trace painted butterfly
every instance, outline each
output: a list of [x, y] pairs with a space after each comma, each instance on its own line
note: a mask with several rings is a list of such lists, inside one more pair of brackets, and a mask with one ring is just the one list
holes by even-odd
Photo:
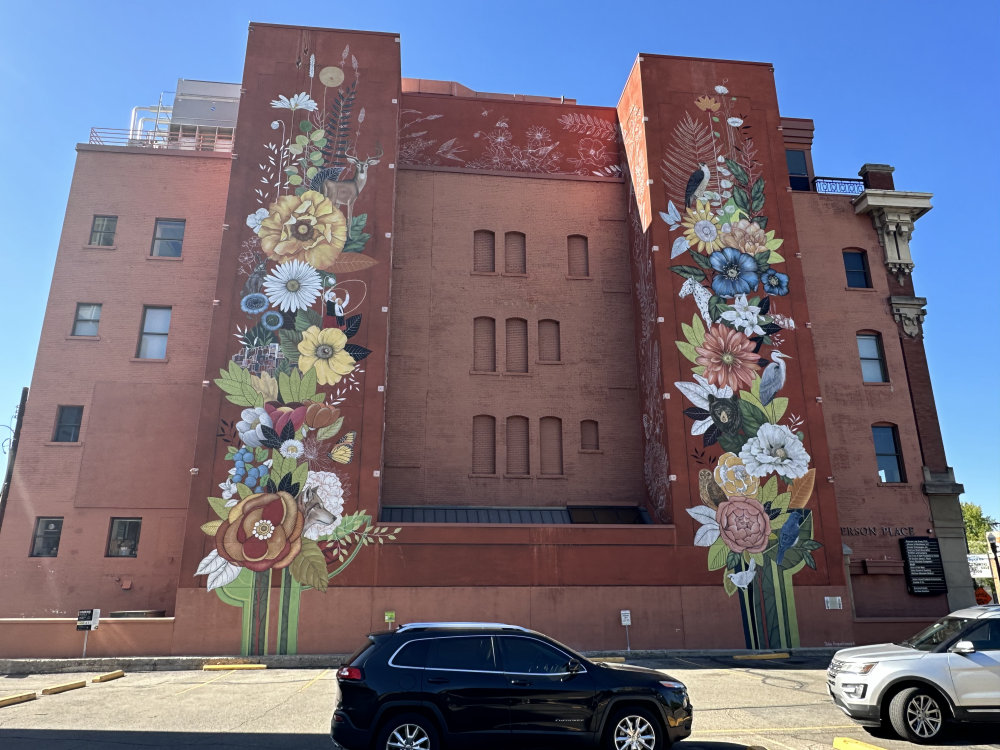
[[357, 431], [350, 431], [341, 438], [330, 453], [330, 458], [339, 463], [344, 464], [348, 464], [352, 461], [354, 453], [354, 447]]

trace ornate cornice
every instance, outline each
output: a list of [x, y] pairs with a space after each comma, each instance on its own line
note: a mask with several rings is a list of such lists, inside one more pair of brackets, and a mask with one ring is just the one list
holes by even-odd
[[893, 316], [897, 322], [901, 324], [904, 333], [911, 338], [922, 334], [922, 323], [926, 315], [926, 298], [920, 297], [898, 296], [889, 296], [890, 304]]
[[887, 268], [898, 280], [901, 285], [914, 267], [909, 247], [915, 221], [931, 209], [930, 200], [933, 194], [891, 190], [867, 189], [852, 201], [857, 214], [869, 214], [885, 254], [885, 263]]

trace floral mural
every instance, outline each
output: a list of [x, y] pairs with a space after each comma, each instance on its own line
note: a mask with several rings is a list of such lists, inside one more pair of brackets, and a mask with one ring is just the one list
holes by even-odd
[[720, 572], [725, 593], [738, 599], [747, 648], [797, 647], [799, 640], [792, 577], [806, 566], [816, 569], [813, 515], [808, 506], [816, 479], [804, 441], [803, 420], [788, 412], [789, 399], [781, 394], [787, 379], [795, 322], [782, 308], [789, 291], [789, 276], [782, 272], [781, 238], [768, 228], [766, 184], [754, 144], [752, 125], [724, 83], [692, 100], [696, 113], [685, 112], [674, 128], [660, 167], [669, 201], [660, 215], [672, 237], [670, 269], [684, 279], [679, 296], [695, 303], [690, 323], [682, 322], [678, 350], [691, 364], [690, 379], [674, 383], [689, 404], [683, 412], [690, 420], [690, 435], [700, 443], [691, 456], [698, 465], [698, 504], [686, 511], [698, 524], [693, 544], [707, 548], [708, 570]]
[[[353, 211], [373, 167], [380, 163], [381, 149], [363, 159], [354, 154], [365, 120], [365, 108], [356, 108], [360, 79], [359, 64], [347, 47], [338, 65], [317, 68], [314, 54], [309, 60], [309, 91], [279, 95], [270, 103], [277, 117], [270, 125], [282, 137], [261, 147], [259, 183], [252, 193], [258, 208], [248, 215], [239, 263], [243, 280], [239, 306], [242, 321], [234, 334], [239, 348], [214, 382], [239, 412], [238, 418], [222, 419], [218, 437], [226, 444], [225, 461], [232, 466], [219, 486], [219, 496], [207, 498], [216, 518], [201, 526], [212, 547], [196, 570], [223, 602], [242, 608], [242, 653], [264, 654], [274, 642], [278, 653], [296, 653], [301, 594], [308, 589], [327, 590], [330, 581], [347, 567], [363, 547], [395, 539], [399, 531], [377, 526], [362, 508], [348, 513], [351, 476], [344, 470], [354, 459], [359, 432], [346, 423], [340, 407], [361, 396], [364, 360], [372, 352], [358, 342], [364, 339], [363, 316], [358, 312], [368, 286], [359, 275], [379, 261], [365, 253], [368, 245], [367, 214]], [[270, 606], [273, 589], [279, 596], [278, 607]]]

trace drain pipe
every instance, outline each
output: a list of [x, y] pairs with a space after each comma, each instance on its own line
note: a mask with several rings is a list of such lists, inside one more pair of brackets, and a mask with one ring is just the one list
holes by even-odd
[[0, 494], [0, 529], [2, 529], [3, 522], [13, 471], [26, 405], [29, 389], [28, 387], [23, 387], [21, 397], [17, 412], [16, 422], [7, 463], [6, 472]]

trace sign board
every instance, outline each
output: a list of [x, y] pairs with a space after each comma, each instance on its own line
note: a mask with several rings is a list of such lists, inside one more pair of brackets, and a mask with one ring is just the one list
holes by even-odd
[[824, 597], [825, 603], [825, 608], [828, 610], [843, 610], [843, 601], [841, 596], [828, 596]]
[[631, 626], [631, 615], [630, 610], [621, 610], [620, 614], [621, 616], [621, 622], [622, 626]]
[[915, 595], [935, 595], [947, 592], [947, 588], [939, 544], [937, 538], [925, 537], [908, 537], [899, 540], [904, 564], [904, 571], [908, 592]]
[[396, 622], [396, 615], [395, 611], [385, 611], [385, 622], [390, 624]]
[[100, 609], [87, 609], [85, 610], [79, 610], [76, 628], [79, 631], [97, 630], [100, 617]]
[[981, 586], [980, 586], [975, 589], [975, 598], [978, 605], [986, 605], [992, 603], [992, 598], [988, 592]]
[[981, 554], [968, 554], [967, 557], [972, 578], [991, 578], [992, 574], [988, 554], [983, 553]]

